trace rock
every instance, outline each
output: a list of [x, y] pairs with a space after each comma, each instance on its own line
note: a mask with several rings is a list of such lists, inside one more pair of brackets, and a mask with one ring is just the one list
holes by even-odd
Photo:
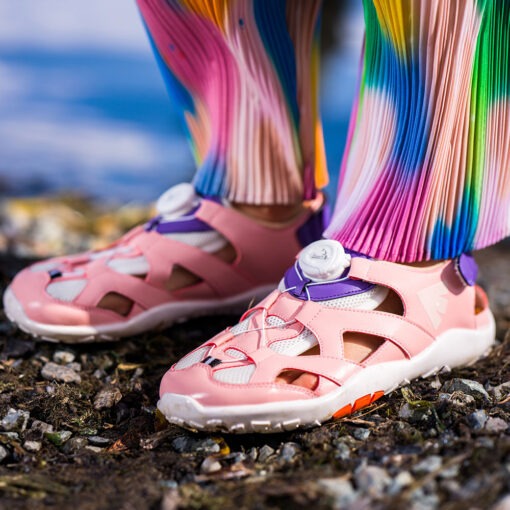
[[72, 436], [72, 432], [64, 430], [65, 431], [59, 431], [47, 433], [45, 435], [46, 438], [55, 445], [57, 446], [61, 446], [62, 445], [69, 440]]
[[34, 452], [34, 453], [40, 450], [42, 446], [41, 442], [37, 441], [25, 441], [23, 444], [23, 448], [28, 451], [30, 452]]
[[175, 487], [171, 489], [166, 491], [163, 496], [160, 507], [161, 510], [177, 510], [180, 506], [181, 499], [178, 491]]
[[326, 478], [318, 480], [319, 487], [324, 490], [328, 495], [334, 499], [333, 508], [338, 509], [342, 509], [353, 503], [357, 498], [357, 494], [350, 481], [343, 478]]
[[480, 383], [469, 379], [454, 378], [445, 382], [441, 389], [443, 393], [451, 394], [455, 392], [461, 392], [471, 396], [477, 400], [490, 400], [488, 393]]
[[510, 494], [506, 494], [508, 495], [503, 496], [496, 504], [492, 506], [490, 510], [510, 510]]
[[53, 362], [47, 362], [43, 367], [41, 371], [42, 377], [48, 380], [55, 380], [67, 383], [81, 383], [81, 376], [72, 369], [66, 366], [59, 365]]
[[0, 429], [6, 431], [23, 432], [26, 428], [30, 414], [28, 411], [10, 408], [7, 413], [4, 417], [0, 422]]
[[122, 394], [118, 388], [114, 387], [110, 387], [108, 388], [104, 388], [97, 393], [94, 402], [94, 408], [97, 410], [106, 409], [110, 408], [119, 403], [122, 398]]
[[53, 432], [53, 426], [50, 424], [48, 424], [39, 420], [34, 420], [32, 423], [31, 428], [30, 430], [41, 434], [41, 436], [46, 433], [50, 433]]
[[8, 457], [9, 453], [7, 449], [4, 446], [0, 445], [0, 463], [2, 462]]
[[427, 474], [435, 471], [439, 469], [442, 465], [442, 457], [435, 455], [430, 455], [415, 465], [412, 469], [413, 473], [418, 474]]
[[491, 393], [495, 401], [498, 402], [504, 400], [510, 393], [510, 381], [508, 381], [490, 389], [490, 393]]
[[258, 451], [256, 447], [252, 447], [247, 453], [248, 458], [252, 460], [252, 461], [256, 461], [258, 456]]
[[86, 438], [82, 437], [76, 437], [69, 439], [65, 444], [63, 449], [66, 454], [73, 453], [75, 453], [81, 450], [87, 446], [88, 442]]
[[18, 337], [8, 336], [1, 354], [2, 359], [15, 358], [20, 358], [32, 353], [35, 348], [35, 342], [32, 340], [25, 340]]
[[508, 428], [508, 423], [501, 418], [497, 417], [489, 417], [485, 425], [485, 429], [488, 433], [493, 434], [499, 434], [506, 431]]
[[454, 464], [445, 469], [441, 470], [441, 471], [438, 476], [442, 479], [450, 479], [455, 478], [459, 475], [460, 465], [458, 464]]
[[399, 417], [413, 423], [425, 422], [429, 420], [433, 415], [432, 406], [418, 406], [412, 405], [408, 403], [404, 403], [401, 407], [399, 411]]
[[94, 435], [87, 438], [89, 443], [93, 446], [101, 447], [105, 447], [110, 445], [112, 442], [110, 439], [99, 436]]
[[363, 441], [367, 439], [370, 436], [371, 432], [369, 429], [365, 428], [355, 428], [352, 433], [352, 436], [356, 439]]
[[478, 431], [482, 429], [487, 421], [488, 416], [485, 410], [477, 410], [467, 416], [467, 421], [469, 425], [473, 430]]
[[71, 363], [75, 360], [75, 354], [69, 351], [66, 351], [60, 350], [55, 352], [53, 355], [53, 361], [56, 363], [65, 365]]
[[97, 446], [88, 445], [84, 447], [84, 450], [90, 451], [94, 453], [102, 453], [103, 451], [103, 449], [102, 448]]
[[210, 456], [205, 458], [205, 459], [202, 463], [200, 468], [201, 472], [207, 474], [219, 471], [222, 469], [221, 463], [213, 456]]
[[209, 438], [198, 440], [188, 436], [179, 436], [172, 441], [171, 445], [173, 449], [179, 453], [192, 453], [199, 452], [209, 454], [219, 453], [221, 449], [220, 443], [211, 438]]
[[346, 460], [350, 458], [351, 452], [351, 448], [344, 442], [339, 442], [336, 446], [335, 458], [340, 459], [345, 461]]
[[287, 462], [291, 462], [299, 451], [300, 451], [300, 447], [296, 443], [288, 442], [284, 443], [280, 450], [280, 452], [279, 457], [285, 461]]
[[215, 453], [219, 453], [221, 449], [219, 442], [211, 438], [206, 439], [197, 441], [196, 440], [192, 451], [198, 452], [202, 452], [208, 454]]
[[267, 445], [263, 445], [259, 450], [258, 459], [259, 462], [265, 462], [275, 453], [274, 449]]
[[372, 497], [377, 497], [382, 495], [391, 482], [391, 479], [385, 469], [377, 466], [372, 466], [362, 465], [354, 472], [354, 478], [356, 483], [356, 487], [362, 492]]
[[65, 365], [66, 367], [71, 369], [75, 371], [76, 372], [80, 372], [82, 367], [81, 368], [81, 364], [77, 362], [73, 362]]
[[15, 432], [2, 432], [0, 435], [7, 438], [15, 441], [19, 441], [19, 433]]
[[388, 491], [388, 495], [394, 496], [400, 493], [405, 488], [411, 485], [415, 481], [411, 474], [407, 471], [401, 471], [393, 478], [389, 486]]
[[447, 393], [440, 393], [438, 398], [439, 402], [445, 404], [454, 409], [460, 411], [465, 412], [466, 408], [474, 407], [475, 402], [475, 398], [472, 396], [462, 392], [455, 392], [451, 394]]
[[440, 500], [438, 495], [434, 493], [425, 493], [424, 488], [419, 488], [412, 493], [411, 499], [411, 503], [410, 510], [435, 510], [439, 505]]

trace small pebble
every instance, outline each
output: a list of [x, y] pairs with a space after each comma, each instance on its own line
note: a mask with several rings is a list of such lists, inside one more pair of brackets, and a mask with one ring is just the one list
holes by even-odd
[[220, 453], [221, 447], [219, 443], [213, 439], [208, 438], [200, 441], [195, 441], [193, 448], [193, 451], [198, 452], [203, 452], [208, 454], [215, 453]]
[[510, 393], [510, 381], [508, 381], [490, 389], [490, 393], [493, 395], [494, 399], [498, 402], [504, 400]]
[[362, 465], [355, 471], [354, 476], [357, 488], [361, 491], [373, 497], [379, 497], [391, 483], [391, 479], [385, 469], [377, 466], [372, 466]]
[[252, 447], [247, 453], [248, 458], [252, 460], [252, 461], [256, 461], [258, 456], [258, 451], [256, 447]]
[[343, 478], [325, 478], [317, 480], [319, 485], [328, 495], [334, 499], [333, 508], [338, 509], [342, 509], [352, 504], [357, 498], [357, 493], [354, 489], [351, 482]]
[[56, 351], [53, 355], [53, 361], [56, 363], [63, 364], [67, 364], [72, 363], [75, 359], [75, 354], [71, 352], [59, 350], [60, 351]]
[[467, 417], [468, 424], [473, 430], [478, 431], [482, 429], [487, 421], [488, 416], [485, 410], [476, 410]]
[[48, 380], [55, 380], [67, 383], [80, 383], [81, 379], [80, 375], [74, 370], [66, 366], [59, 365], [53, 362], [47, 362], [43, 367], [41, 371], [42, 377]]
[[491, 507], [491, 510], [510, 510], [510, 494], [506, 494], [508, 495], [503, 496], [496, 504]]
[[469, 395], [476, 399], [483, 400], [490, 400], [488, 393], [480, 383], [469, 379], [454, 378], [450, 380], [445, 382], [442, 387], [442, 392], [447, 393], [461, 392], [465, 394]]
[[94, 402], [94, 407], [96, 410], [107, 409], [112, 407], [118, 403], [122, 398], [122, 394], [118, 388], [111, 387], [109, 388], [105, 388], [99, 391], [96, 395]]
[[19, 433], [15, 432], [2, 432], [0, 435], [8, 438], [9, 439], [17, 441], [19, 440]]
[[399, 494], [405, 488], [411, 485], [414, 481], [413, 476], [407, 471], [401, 471], [393, 478], [389, 486], [388, 490], [388, 494], [393, 496]]
[[59, 431], [48, 433], [45, 434], [45, 437], [56, 446], [60, 446], [62, 445], [70, 439], [72, 435], [72, 432], [64, 430], [65, 431]]
[[88, 442], [86, 438], [82, 437], [73, 437], [66, 442], [63, 449], [65, 453], [69, 454], [70, 453], [75, 453], [80, 450], [81, 450], [87, 446]]
[[221, 470], [222, 468], [221, 464], [215, 457], [211, 456], [208, 456], [202, 463], [200, 469], [202, 473], [207, 473], [205, 474], [216, 472]]
[[356, 439], [362, 441], [366, 440], [370, 436], [371, 432], [369, 429], [365, 428], [355, 428], [352, 433], [352, 436]]
[[259, 450], [258, 459], [259, 462], [265, 462], [275, 453], [274, 449], [267, 445], [263, 445]]
[[504, 420], [498, 417], [489, 417], [485, 425], [485, 429], [488, 433], [495, 434], [499, 434], [506, 431], [508, 428], [508, 423]]
[[413, 473], [418, 474], [427, 474], [433, 472], [441, 468], [442, 462], [442, 457], [435, 455], [430, 455], [415, 465], [412, 469]]
[[42, 435], [42, 434], [49, 433], [53, 432], [53, 426], [50, 424], [48, 424], [39, 420], [35, 420], [32, 422], [31, 429], [29, 430], [33, 431], [38, 432]]
[[0, 429], [6, 431], [16, 431], [23, 432], [26, 428], [30, 415], [28, 411], [10, 408], [7, 413], [0, 422]]
[[103, 451], [103, 449], [99, 447], [90, 445], [88, 445], [84, 447], [84, 450], [90, 451], [94, 453], [102, 453]]
[[66, 367], [71, 369], [75, 371], [76, 372], [80, 372], [82, 368], [80, 363], [77, 362], [74, 362], [66, 364]]
[[41, 442], [37, 441], [25, 441], [23, 444], [23, 448], [28, 451], [31, 452], [36, 452], [40, 450], [42, 446]]
[[300, 451], [300, 447], [296, 443], [288, 442], [283, 444], [281, 448], [279, 457], [285, 461], [287, 462], [291, 462], [299, 452]]
[[432, 407], [420, 406], [414, 406], [408, 403], [404, 403], [401, 407], [399, 411], [399, 417], [408, 421], [411, 423], [417, 423], [421, 422], [426, 421], [432, 416]]
[[110, 445], [112, 441], [109, 439], [104, 437], [98, 436], [91, 436], [87, 438], [89, 443], [94, 446], [103, 447], [109, 446]]
[[4, 460], [6, 459], [9, 454], [8, 450], [4, 447], [5, 446], [0, 445], [0, 463]]
[[351, 448], [344, 442], [339, 442], [336, 446], [335, 458], [342, 460], [346, 460], [350, 458], [351, 452]]

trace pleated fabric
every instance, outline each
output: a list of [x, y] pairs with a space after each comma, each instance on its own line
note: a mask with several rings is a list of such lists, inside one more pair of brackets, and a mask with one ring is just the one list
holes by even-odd
[[326, 236], [338, 240], [351, 249], [382, 259], [400, 262], [445, 259], [495, 243], [510, 234], [510, 0], [364, 0], [366, 35], [360, 80], [359, 96], [353, 109], [347, 147], [342, 164], [337, 205]]
[[194, 183], [200, 194], [224, 197], [236, 202], [251, 204], [288, 204], [314, 197], [316, 189], [328, 183], [321, 126], [318, 113], [318, 23], [322, 1], [308, 0], [137, 0], [159, 63], [172, 97], [181, 105], [197, 167]]

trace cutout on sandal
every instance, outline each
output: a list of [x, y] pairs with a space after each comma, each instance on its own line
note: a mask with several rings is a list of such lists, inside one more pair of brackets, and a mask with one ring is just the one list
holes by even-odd
[[120, 315], [125, 317], [129, 315], [132, 309], [134, 302], [130, 299], [117, 292], [109, 292], [101, 299], [97, 307], [100, 308], [112, 311]]
[[346, 360], [352, 361], [356, 363], [361, 363], [364, 361], [377, 351], [386, 341], [383, 337], [359, 332], [349, 332], [344, 332], [343, 336], [344, 356]]
[[298, 370], [290, 369], [286, 369], [279, 373], [276, 379], [276, 383], [288, 384], [298, 386], [314, 391], [318, 386], [320, 379], [318, 375], [309, 372]]

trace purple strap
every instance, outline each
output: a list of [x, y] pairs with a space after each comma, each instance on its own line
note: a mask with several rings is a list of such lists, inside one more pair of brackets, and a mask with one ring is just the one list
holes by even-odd
[[302, 300], [322, 301], [346, 297], [363, 293], [375, 287], [374, 284], [360, 280], [356, 280], [348, 278], [349, 267], [339, 279], [334, 281], [321, 283], [312, 281], [304, 276], [297, 262], [286, 272], [284, 279], [285, 285], [289, 293], [295, 297]]
[[462, 279], [464, 280], [467, 285], [472, 286], [476, 283], [478, 272], [478, 267], [474, 259], [471, 254], [463, 253], [455, 261], [457, 270]]
[[153, 218], [145, 225], [145, 231], [155, 231], [161, 234], [181, 233], [202, 232], [214, 230], [208, 224], [194, 216], [200, 207], [200, 205], [198, 205], [183, 216], [170, 221], [163, 221], [163, 217], [160, 215]]

